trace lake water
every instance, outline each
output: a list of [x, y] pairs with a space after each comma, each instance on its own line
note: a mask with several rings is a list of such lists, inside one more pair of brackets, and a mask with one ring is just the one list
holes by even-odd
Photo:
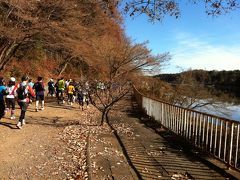
[[208, 113], [208, 114], [212, 114], [218, 116], [226, 118], [233, 120], [240, 121], [240, 105], [236, 105], [226, 104], [226, 107], [224, 108], [215, 109], [211, 107], [203, 107], [200, 109], [196, 109], [196, 110]]

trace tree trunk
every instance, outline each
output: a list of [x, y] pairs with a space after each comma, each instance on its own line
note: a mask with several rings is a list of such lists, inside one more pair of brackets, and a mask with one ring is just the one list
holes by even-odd
[[102, 118], [101, 119], [100, 126], [102, 126], [105, 120], [105, 109], [102, 113]]
[[109, 123], [108, 114], [110, 110], [108, 107], [106, 110], [105, 108], [102, 112], [102, 116], [100, 126], [102, 126], [105, 121], [108, 125]]
[[105, 116], [107, 124], [110, 126], [109, 121], [108, 115], [110, 111], [110, 108], [106, 110], [106, 112]]
[[7, 44], [3, 49], [2, 47], [2, 51], [0, 53], [0, 71], [2, 71], [5, 67], [7, 64], [11, 62], [11, 59], [14, 55], [19, 47], [21, 43], [22, 42], [18, 43], [17, 43], [14, 41], [9, 44]]
[[59, 76], [61, 76], [64, 71], [66, 70], [67, 66], [69, 63], [73, 58], [74, 57], [71, 57], [67, 59], [63, 64], [63, 66], [60, 71], [58, 75]]
[[60, 71], [58, 75], [59, 76], [63, 75], [62, 74], [65, 70], [69, 62], [67, 60], [64, 64], [64, 65]]

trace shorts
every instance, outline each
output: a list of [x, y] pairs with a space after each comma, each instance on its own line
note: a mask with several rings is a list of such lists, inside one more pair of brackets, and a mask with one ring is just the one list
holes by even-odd
[[5, 101], [6, 101], [6, 105], [8, 109], [12, 108], [12, 110], [15, 110], [15, 99], [13, 98], [6, 98]]
[[36, 95], [36, 99], [37, 101], [42, 100], [43, 102], [44, 98], [44, 95]]

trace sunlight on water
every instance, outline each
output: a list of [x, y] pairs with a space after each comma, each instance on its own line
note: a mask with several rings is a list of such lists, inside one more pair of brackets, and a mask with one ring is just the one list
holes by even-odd
[[203, 112], [210, 114], [211, 114], [222, 117], [233, 120], [240, 121], [240, 105], [233, 105], [227, 104], [225, 108], [213, 109], [215, 108], [209, 107], [203, 107], [196, 110]]
[[240, 105], [236, 106], [230, 106], [229, 108], [231, 112], [230, 116], [230, 120], [231, 119], [235, 120], [240, 121]]

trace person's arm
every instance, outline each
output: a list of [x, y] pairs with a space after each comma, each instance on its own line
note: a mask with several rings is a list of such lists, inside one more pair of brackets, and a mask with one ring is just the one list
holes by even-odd
[[34, 93], [33, 87], [32, 89], [29, 85], [28, 88], [30, 96], [35, 97], [35, 91]]
[[42, 83], [43, 91], [45, 91], [45, 85], [42, 81], [41, 85]]
[[35, 89], [36, 85], [36, 83], [34, 83], [32, 89]]
[[17, 90], [19, 86], [19, 84], [16, 84], [13, 90], [13, 93], [16, 98], [17, 95]]
[[4, 95], [8, 95], [10, 93], [7, 92], [7, 88], [5, 87], [2, 91], [1, 93]]

